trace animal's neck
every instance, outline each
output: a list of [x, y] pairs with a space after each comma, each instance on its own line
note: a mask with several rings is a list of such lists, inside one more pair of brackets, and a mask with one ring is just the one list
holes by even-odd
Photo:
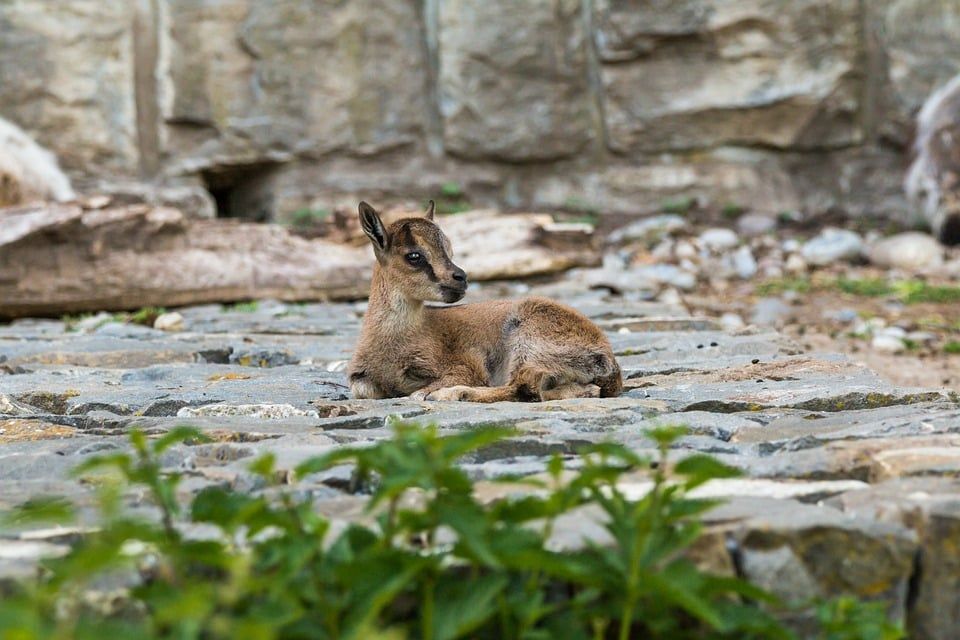
[[379, 265], [374, 264], [368, 308], [364, 322], [366, 330], [395, 334], [418, 328], [424, 321], [424, 306], [422, 301], [410, 299], [397, 289], [390, 286]]

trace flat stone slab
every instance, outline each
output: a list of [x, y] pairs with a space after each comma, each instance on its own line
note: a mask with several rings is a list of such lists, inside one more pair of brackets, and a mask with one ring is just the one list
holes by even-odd
[[[251, 461], [268, 452], [274, 454], [279, 475], [291, 479], [298, 463], [346, 445], [367, 445], [390, 437], [395, 421], [437, 425], [444, 435], [491, 425], [512, 427], [517, 436], [465, 458], [464, 468], [494, 500], [503, 484], [485, 482], [498, 477], [544, 473], [550, 457], [559, 453], [573, 466], [583, 446], [612, 440], [654, 457], [657, 447], [645, 434], [653, 426], [686, 425], [689, 433], [675, 443], [674, 460], [706, 452], [744, 471], [744, 478], [712, 483], [698, 489], [700, 496], [726, 500], [725, 505], [709, 513], [705, 557], [722, 571], [738, 572], [785, 596], [850, 593], [886, 602], [892, 617], [906, 617], [919, 638], [945, 638], [960, 600], [960, 586], [943, 571], [916, 569], [914, 557], [954, 559], [941, 536], [953, 535], [957, 511], [950, 497], [960, 466], [960, 410], [956, 395], [945, 390], [897, 389], [841, 355], [805, 353], [778, 333], [749, 328], [733, 333], [720, 331], [716, 323], [662, 303], [608, 299], [604, 292], [575, 290], [564, 299], [605, 328], [624, 371], [626, 390], [620, 398], [489, 404], [425, 402], [408, 399], [356, 400], [350, 398], [344, 374], [365, 308], [364, 304], [294, 304], [269, 301], [235, 306], [207, 305], [180, 309], [179, 331], [169, 332], [127, 323], [107, 314], [63, 321], [27, 319], [0, 327], [0, 510], [37, 495], [66, 494], [79, 504], [92, 527], [94, 491], [71, 476], [71, 470], [88, 457], [128, 447], [126, 433], [135, 426], [156, 435], [182, 424], [194, 425], [211, 437], [209, 444], [173, 446], [162, 459], [165, 467], [183, 474], [182, 497], [214, 484], [254, 493], [267, 488], [248, 468]], [[364, 496], [351, 494], [350, 468], [345, 466], [298, 480], [337, 527], [363, 517]], [[40, 556], [61, 554], [73, 532], [1, 531], [0, 577], [23, 576]], [[570, 545], [603, 540], [603, 524], [589, 517], [570, 517], [557, 522], [557, 544]], [[471, 294], [479, 298], [563, 288], [551, 285], [488, 285]], [[650, 487], [648, 478], [630, 475], [622, 488], [639, 496]], [[910, 581], [930, 595], [922, 606], [907, 601]]]

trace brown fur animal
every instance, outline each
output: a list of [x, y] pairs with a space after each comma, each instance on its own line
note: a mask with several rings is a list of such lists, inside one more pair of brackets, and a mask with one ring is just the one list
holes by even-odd
[[448, 307], [425, 306], [424, 301], [452, 303], [462, 299], [467, 289], [467, 274], [452, 262], [450, 242], [433, 220], [434, 206], [432, 200], [425, 218], [404, 218], [385, 227], [376, 211], [364, 201], [358, 204], [362, 228], [373, 244], [375, 259], [369, 304], [355, 353], [347, 369], [351, 391], [356, 398], [383, 398], [409, 395], [417, 399], [491, 402], [512, 400], [535, 401], [580, 397], [617, 396], [622, 390], [621, 372], [606, 336], [593, 322], [575, 310], [545, 298], [495, 301]]

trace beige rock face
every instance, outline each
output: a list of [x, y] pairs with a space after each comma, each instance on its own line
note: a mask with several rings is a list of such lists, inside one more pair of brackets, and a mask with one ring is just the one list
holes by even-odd
[[583, 148], [592, 135], [590, 98], [588, 93], [586, 37], [581, 17], [582, 10], [580, 0], [530, 0], [521, 4], [510, 0], [441, 0], [439, 6], [439, 103], [444, 122], [444, 140], [448, 151], [460, 157], [501, 159], [515, 161], [545, 160], [572, 155]]
[[168, 148], [178, 164], [188, 168], [284, 160], [294, 155], [315, 156], [338, 150], [367, 154], [417, 142], [424, 127], [427, 102], [425, 46], [416, 2], [412, 0], [339, 2], [306, 0], [283, 0], [268, 3], [249, 0], [166, 0], [169, 46], [167, 132]]
[[133, 43], [131, 30], [135, 3], [92, 0], [45, 0], [0, 3], [0, 111], [35, 136], [38, 142], [56, 153], [65, 169], [84, 175], [137, 173], [139, 160], [134, 85]]
[[787, 3], [770, 0], [727, 2], [716, 0], [691, 0], [667, 3], [601, 1], [597, 4], [598, 46], [606, 95], [605, 106], [610, 148], [617, 152], [652, 151], [703, 148], [726, 144], [762, 145], [783, 148], [826, 148], [855, 143], [862, 137], [856, 118], [858, 108], [857, 55], [857, 1], [805, 0]]
[[[668, 198], [691, 197], [713, 204], [732, 203], [767, 212], [840, 209], [858, 215], [910, 217], [902, 186], [916, 112], [934, 89], [960, 72], [960, 6], [953, 0], [677, 0], [672, 2], [643, 0], [333, 0], [148, 0], [107, 4], [93, 0], [20, 0], [0, 4], [0, 113], [54, 152], [79, 188], [112, 192], [107, 185], [142, 181], [153, 189], [206, 186], [214, 197], [197, 200], [197, 216], [211, 215], [215, 199], [226, 217], [283, 220], [302, 206], [362, 198], [424, 199], [457, 182], [474, 205], [516, 208], [551, 207], [600, 212], [640, 213]], [[938, 213], [930, 222], [948, 240], [960, 233], [960, 217]]]

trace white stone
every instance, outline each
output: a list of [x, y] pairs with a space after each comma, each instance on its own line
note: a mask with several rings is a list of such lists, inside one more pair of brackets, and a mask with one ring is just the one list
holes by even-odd
[[289, 404], [243, 404], [239, 405], [221, 404], [212, 404], [199, 407], [185, 407], [178, 410], [177, 417], [184, 418], [203, 416], [217, 417], [224, 416], [239, 416], [262, 419], [283, 419], [294, 417], [319, 418], [319, 413], [314, 410], [301, 410]]
[[749, 247], [742, 245], [733, 255], [733, 265], [738, 277], [745, 280], [753, 277], [758, 272], [758, 265]]
[[160, 315], [155, 319], [153, 327], [158, 330], [174, 332], [183, 330], [184, 326], [184, 317], [179, 312], [168, 312]]
[[697, 256], [697, 251], [693, 244], [686, 240], [681, 240], [676, 243], [674, 253], [677, 259], [690, 259]]
[[943, 261], [943, 247], [930, 235], [918, 232], [907, 232], [894, 235], [880, 240], [868, 247], [867, 252], [868, 259], [877, 266], [914, 271], [941, 265]]
[[872, 340], [871, 345], [874, 350], [886, 353], [901, 353], [906, 349], [906, 345], [901, 338], [891, 335], [881, 333], [874, 336]]
[[702, 247], [717, 253], [734, 248], [739, 245], [740, 241], [736, 233], [730, 229], [722, 228], [712, 228], [701, 233], [698, 239]]
[[728, 311], [721, 316], [720, 321], [722, 328], [726, 331], [734, 331], [742, 328], [746, 325], [740, 315]]
[[784, 268], [787, 272], [796, 274], [805, 272], [808, 268], [807, 262], [801, 255], [794, 253], [787, 258], [784, 264]]
[[858, 258], [863, 253], [863, 242], [859, 234], [848, 230], [833, 228], [827, 228], [815, 237], [804, 244], [801, 250], [801, 254], [808, 263], [818, 266], [825, 266], [841, 260], [852, 260]]
[[782, 246], [782, 251], [789, 253], [799, 251], [801, 244], [796, 238], [790, 238], [783, 241]]

